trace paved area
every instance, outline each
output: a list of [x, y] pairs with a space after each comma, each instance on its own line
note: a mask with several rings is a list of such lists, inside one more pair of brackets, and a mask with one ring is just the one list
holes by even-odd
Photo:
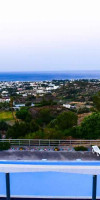
[[66, 163], [64, 166], [62, 161], [60, 165], [58, 165], [58, 161], [57, 160], [57, 165], [55, 161], [53, 162], [52, 160], [51, 164], [48, 162], [42, 162], [39, 165], [37, 161], [35, 164], [33, 160], [33, 164], [30, 164], [30, 162], [26, 164], [14, 164], [12, 160], [11, 162], [13, 163], [9, 164], [8, 165], [6, 160], [6, 164], [2, 162], [2, 165], [0, 162], [0, 172], [7, 173], [25, 172], [36, 172], [34, 173], [41, 172], [60, 172], [68, 173], [81, 174], [100, 175], [100, 165], [98, 165], [98, 162], [88, 162], [89, 164], [82, 162], [81, 163], [85, 163], [80, 165], [78, 164], [81, 162], [77, 162], [76, 160], [77, 165], [74, 164], [74, 162], [66, 162]]
[[56, 152], [42, 152], [38, 151], [34, 152], [30, 151], [0, 151], [0, 160], [40, 160], [44, 159], [51, 160], [74, 160], [78, 159], [85, 160], [91, 160], [89, 161], [96, 160], [100, 160], [100, 157], [99, 157], [91, 152], [58, 152], [60, 151]]
[[[84, 197], [83, 199], [81, 198], [11, 198], [11, 200], [84, 200]], [[1, 197], [0, 200], [7, 200], [6, 196], [5, 198], [3, 198]], [[92, 200], [92, 197], [91, 199], [89, 198], [85, 198], [85, 200]], [[99, 200], [99, 199], [98, 198], [98, 200]]]

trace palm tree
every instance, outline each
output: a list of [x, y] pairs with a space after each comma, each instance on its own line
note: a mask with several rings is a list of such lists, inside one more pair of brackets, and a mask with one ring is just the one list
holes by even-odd
[[10, 102], [9, 102], [12, 113], [13, 119], [15, 119], [14, 113], [13, 110], [14, 112], [13, 108], [14, 98], [12, 97], [10, 97]]

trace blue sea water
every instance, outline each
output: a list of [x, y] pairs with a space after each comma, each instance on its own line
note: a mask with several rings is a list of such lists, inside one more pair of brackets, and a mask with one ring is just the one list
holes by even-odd
[[68, 80], [73, 79], [100, 79], [100, 71], [64, 71], [66, 72], [62, 71], [64, 72], [11, 72], [7, 73], [9, 72], [2, 73], [4, 72], [0, 72], [0, 81], [39, 81], [50, 80], [48, 81], [55, 80], [61, 80], [70, 79]]
[[[23, 196], [46, 197], [91, 197], [92, 195], [92, 179], [93, 179], [92, 175], [78, 174], [73, 173], [73, 174], [68, 173], [52, 172], [37, 172], [33, 173], [11, 173], [10, 176], [10, 183], [11, 195], [18, 196]], [[47, 162], [41, 161], [0, 161], [0, 164], [23, 164], [32, 164], [39, 165], [43, 164], [47, 165], [49, 164], [53, 165], [57, 164], [59, 165], [64, 164], [69, 165], [85, 165], [100, 166], [100, 161], [94, 162], [67, 162], [63, 162], [52, 161], [54, 162], [46, 161]], [[6, 195], [5, 173], [0, 173], [0, 196], [5, 195]], [[97, 182], [97, 197], [100, 197], [100, 175], [98, 175]]]

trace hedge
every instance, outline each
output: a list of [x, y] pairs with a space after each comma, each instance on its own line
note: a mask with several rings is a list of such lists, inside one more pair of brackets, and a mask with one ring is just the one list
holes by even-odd
[[76, 150], [74, 151], [88, 151], [88, 148], [83, 146], [77, 146], [73, 148]]
[[10, 143], [9, 142], [5, 142], [1, 141], [0, 144], [0, 148], [1, 152], [3, 150], [8, 150], [10, 147]]

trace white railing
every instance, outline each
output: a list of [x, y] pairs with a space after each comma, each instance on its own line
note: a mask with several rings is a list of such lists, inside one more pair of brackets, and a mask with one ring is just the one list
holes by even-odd
[[45, 139], [0, 139], [0, 142], [8, 142], [12, 145], [10, 146], [78, 146], [76, 145], [80, 146], [78, 145], [83, 146], [87, 146], [96, 145], [100, 146], [100, 140], [55, 140], [51, 139], [53, 140]]

